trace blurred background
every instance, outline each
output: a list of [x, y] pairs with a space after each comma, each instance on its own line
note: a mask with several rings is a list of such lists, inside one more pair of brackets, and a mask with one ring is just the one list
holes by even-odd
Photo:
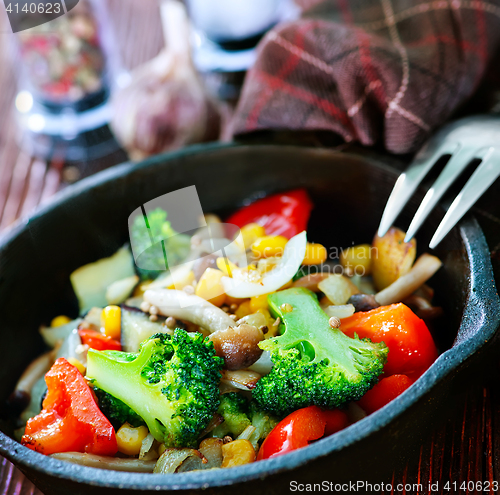
[[[98, 171], [129, 159], [137, 160], [159, 152], [176, 149], [191, 143], [230, 139], [230, 118], [238, 100], [246, 71], [254, 62], [257, 42], [276, 22], [296, 19], [301, 11], [292, 0], [257, 0], [253, 2], [218, 0], [209, 3], [204, 0], [169, 1], [147, 0], [81, 0], [65, 15], [45, 24], [12, 34], [5, 9], [0, 9], [0, 171], [0, 231], [11, 224], [15, 219], [26, 215], [62, 187]], [[186, 18], [186, 11], [190, 12], [191, 22]]]

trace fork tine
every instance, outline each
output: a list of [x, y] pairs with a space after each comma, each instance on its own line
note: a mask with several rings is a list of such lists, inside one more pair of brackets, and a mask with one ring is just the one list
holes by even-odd
[[407, 231], [405, 238], [405, 242], [409, 242], [414, 236], [432, 210], [444, 194], [476, 155], [478, 150], [475, 148], [461, 148], [458, 152], [452, 156], [439, 176], [431, 188], [427, 192], [412, 221]]
[[455, 199], [444, 217], [430, 242], [429, 247], [433, 249], [438, 245], [451, 229], [464, 215], [482, 195], [495, 181], [500, 175], [500, 149], [490, 148], [480, 165], [472, 175], [460, 193]]
[[386, 234], [389, 229], [408, 201], [424, 178], [442, 155], [455, 153], [459, 145], [455, 143], [445, 143], [429, 156], [425, 152], [419, 160], [418, 156], [409, 167], [406, 172], [400, 175], [391, 193], [384, 210], [377, 234], [381, 237]]

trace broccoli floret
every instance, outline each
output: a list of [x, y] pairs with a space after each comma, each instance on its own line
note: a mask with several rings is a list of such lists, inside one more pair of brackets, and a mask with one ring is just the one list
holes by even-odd
[[250, 425], [256, 428], [248, 439], [257, 451], [260, 444], [278, 423], [279, 419], [268, 413], [260, 409], [254, 400], [249, 401], [243, 396], [236, 392], [231, 392], [222, 395], [221, 404], [217, 412], [223, 416], [224, 422], [213, 430], [212, 436], [220, 438], [230, 434], [234, 439], [241, 434]]
[[224, 422], [218, 426], [213, 431], [213, 436], [221, 438], [227, 435], [233, 436], [233, 438], [239, 436], [247, 427], [251, 425], [251, 422], [247, 414], [248, 408], [248, 401], [240, 394], [236, 392], [229, 392], [231, 393], [226, 393], [221, 396], [221, 403], [217, 412], [224, 418]]
[[172, 336], [165, 334], [156, 334], [142, 344], [140, 352], [132, 361], [130, 353], [122, 353], [115, 351], [97, 351], [90, 349], [88, 354], [87, 375], [97, 386], [123, 402], [144, 419], [154, 438], [170, 447], [194, 447], [200, 434], [207, 426], [220, 404], [219, 393], [220, 371], [223, 365], [223, 360], [215, 355], [213, 344], [199, 333], [189, 333], [177, 328]]
[[292, 288], [269, 295], [268, 300], [272, 315], [281, 319], [280, 336], [262, 341], [259, 345], [262, 349], [270, 351], [273, 364], [272, 372], [258, 381], [253, 393], [254, 398], [262, 408], [278, 415], [285, 415], [297, 409], [311, 405], [323, 406], [329, 408], [341, 406], [349, 401], [358, 399], [377, 382], [387, 358], [388, 348], [384, 343], [374, 343], [367, 339], [351, 338], [343, 334], [341, 330], [330, 327], [328, 317], [321, 308], [314, 294], [306, 288]]
[[251, 400], [248, 413], [252, 424], [256, 429], [255, 431], [249, 439], [256, 449], [258, 445], [268, 436], [271, 431], [280, 421], [277, 417], [261, 409], [257, 404], [255, 400]]
[[98, 387], [94, 387], [93, 389], [98, 401], [99, 408], [108, 419], [109, 419], [115, 430], [119, 429], [124, 423], [128, 423], [134, 427], [137, 427], [145, 424], [144, 420], [122, 401], [114, 397]]
[[190, 251], [190, 236], [178, 233], [172, 228], [171, 224], [167, 219], [167, 212], [160, 208], [156, 208], [148, 213], [146, 217], [139, 213], [134, 219], [130, 231], [131, 242], [134, 248], [134, 253], [141, 253], [138, 260], [141, 266], [147, 266], [147, 269], [138, 268], [138, 272], [142, 278], [155, 278], [162, 272], [168, 269], [167, 257], [166, 253], [168, 252], [168, 259], [177, 263], [184, 259]]

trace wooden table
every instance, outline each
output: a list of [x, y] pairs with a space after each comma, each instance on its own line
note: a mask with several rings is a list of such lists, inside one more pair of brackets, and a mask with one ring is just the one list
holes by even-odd
[[[494, 431], [500, 424], [500, 395], [493, 379], [493, 386], [475, 382], [467, 386], [454, 397], [450, 410], [455, 411], [447, 419], [438, 423], [433, 433], [425, 439], [417, 456], [402, 470], [394, 473], [393, 478], [379, 480], [395, 486], [399, 483], [410, 485], [421, 484], [421, 489], [409, 487], [401, 493], [416, 494], [476, 493], [476, 491], [446, 490], [445, 482], [491, 481], [500, 479], [500, 435]], [[15, 92], [15, 81], [6, 52], [7, 34], [0, 34], [0, 150], [0, 230], [6, 229], [17, 219], [28, 215], [41, 204], [50, 200], [52, 195], [79, 176], [94, 170], [93, 164], [79, 163], [77, 168], [64, 166], [64, 157], [58, 157], [49, 163], [31, 157], [20, 150], [16, 143], [16, 128], [14, 124], [13, 103]], [[108, 5], [125, 67], [131, 68], [155, 55], [161, 47], [162, 37], [157, 11], [156, 0], [105, 0]], [[0, 456], [0, 495], [14, 495], [42, 494], [20, 472]], [[439, 482], [439, 491], [431, 491], [428, 484]], [[120, 155], [116, 155], [114, 159], [106, 162], [107, 167], [116, 163]], [[494, 222], [500, 223], [499, 219], [489, 219]]]

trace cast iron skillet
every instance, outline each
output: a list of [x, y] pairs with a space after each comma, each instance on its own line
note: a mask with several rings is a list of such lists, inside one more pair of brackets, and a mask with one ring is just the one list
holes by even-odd
[[[357, 156], [316, 149], [269, 146], [245, 147], [213, 145], [195, 147], [173, 154], [155, 157], [138, 165], [125, 164], [103, 172], [67, 189], [26, 223], [17, 227], [0, 241], [0, 308], [2, 364], [0, 371], [0, 401], [5, 401], [23, 369], [43, 348], [37, 329], [39, 324], [60, 313], [76, 315], [76, 301], [68, 282], [70, 272], [83, 264], [111, 254], [127, 240], [127, 217], [142, 203], [173, 190], [196, 184], [204, 212], [230, 212], [248, 198], [300, 186], [308, 188], [316, 206], [309, 228], [309, 238], [332, 248], [370, 241], [375, 232], [385, 203], [396, 177], [396, 172]], [[500, 320], [500, 305], [494, 283], [486, 242], [476, 221], [469, 217], [447, 237], [436, 252], [445, 265], [432, 281], [447, 317], [435, 337], [443, 353], [430, 369], [406, 392], [381, 410], [331, 437], [287, 455], [237, 468], [171, 475], [148, 475], [113, 472], [71, 465], [33, 452], [11, 439], [12, 425], [6, 420], [1, 421], [0, 452], [14, 463], [47, 494], [81, 494], [148, 493], [204, 490], [204, 493], [288, 493], [289, 481], [312, 482], [380, 481], [410, 455], [413, 447], [418, 445], [435, 415], [444, 407], [452, 384], [461, 381], [475, 361], [483, 360]], [[441, 216], [438, 211], [431, 216], [418, 238], [419, 246], [425, 247]], [[408, 226], [409, 216], [400, 219], [402, 228]]]

